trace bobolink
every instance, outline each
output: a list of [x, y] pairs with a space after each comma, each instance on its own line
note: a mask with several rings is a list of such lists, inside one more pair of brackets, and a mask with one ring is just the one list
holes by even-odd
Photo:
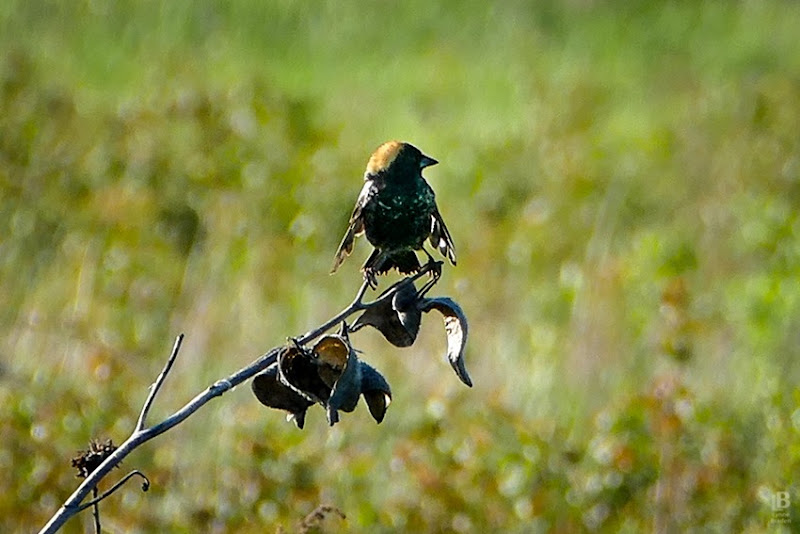
[[455, 251], [451, 236], [437, 208], [434, 192], [421, 173], [424, 168], [439, 163], [434, 159], [426, 156], [411, 144], [391, 140], [378, 147], [369, 160], [364, 177], [365, 183], [361, 191], [350, 219], [348, 228], [336, 253], [332, 273], [336, 271], [347, 256], [352, 252], [355, 238], [363, 233], [374, 249], [362, 268], [365, 280], [373, 287], [377, 286], [376, 276], [396, 267], [400, 273], [409, 274], [418, 271], [420, 266], [415, 250], [423, 250], [431, 263], [434, 259], [423, 246], [426, 239], [455, 265], [456, 261]]

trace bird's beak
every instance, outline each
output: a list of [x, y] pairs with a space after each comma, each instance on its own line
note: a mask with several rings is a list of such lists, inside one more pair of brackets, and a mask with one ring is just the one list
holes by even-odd
[[438, 164], [439, 162], [436, 160], [427, 156], [423, 155], [420, 161], [420, 169], [421, 169]]

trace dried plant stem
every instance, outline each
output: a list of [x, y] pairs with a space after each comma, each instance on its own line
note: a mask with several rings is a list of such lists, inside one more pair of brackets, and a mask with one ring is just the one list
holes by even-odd
[[[40, 534], [54, 533], [71, 517], [81, 511], [81, 504], [86, 497], [108, 473], [136, 448], [179, 424], [208, 402], [255, 375], [275, 361], [278, 350], [273, 349], [249, 365], [224, 379], [217, 381], [195, 397], [180, 409], [159, 423], [151, 427], [138, 429], [92, 472], [64, 503], [46, 525], [40, 530]], [[181, 343], [176, 341], [174, 350], [164, 370], [173, 364]], [[157, 390], [155, 383], [148, 398], [151, 404], [155, 398], [153, 392]], [[142, 409], [145, 416], [147, 411]]]
[[93, 508], [93, 515], [95, 530], [96, 534], [101, 534], [101, 526], [99, 513], [98, 498], [98, 490], [96, 486], [92, 490], [93, 500], [91, 505]]
[[172, 352], [165, 366], [154, 383], [150, 386], [150, 391], [141, 410], [135, 429], [139, 431], [143, 430], [145, 426], [147, 416], [156, 396], [170, 371], [176, 359], [185, 335], [181, 333], [176, 339]]
[[[50, 519], [46, 525], [40, 530], [40, 534], [50, 534], [58, 531], [69, 518], [90, 506], [95, 505], [121, 486], [132, 475], [130, 474], [98, 499], [96, 489], [99, 482], [128, 455], [139, 446], [178, 425], [210, 401], [253, 377], [276, 361], [280, 347], [271, 350], [244, 368], [212, 384], [177, 411], [156, 425], [146, 428], [146, 418], [178, 355], [184, 337], [181, 333], [176, 339], [171, 353], [163, 369], [151, 387], [132, 434], [86, 478]], [[412, 276], [407, 277], [394, 284], [373, 302], [363, 304], [362, 299], [368, 287], [366, 281], [361, 287], [352, 303], [346, 308], [319, 327], [312, 330], [295, 339], [299, 344], [305, 344], [337, 325], [354, 313], [365, 310], [392, 296], [400, 285], [417, 279], [437, 267], [436, 263], [428, 263]], [[88, 503], [81, 504], [89, 493], [94, 493], [94, 500]]]
[[130, 479], [135, 476], [140, 476], [143, 480], [142, 487], [142, 491], [147, 491], [150, 485], [150, 481], [143, 473], [138, 470], [133, 470], [117, 482], [108, 490], [99, 496], [97, 487], [93, 488], [93, 496], [92, 500], [83, 504], [78, 508], [77, 512], [83, 511], [87, 508], [92, 507], [97, 508], [98, 503], [111, 495], [126, 483]]

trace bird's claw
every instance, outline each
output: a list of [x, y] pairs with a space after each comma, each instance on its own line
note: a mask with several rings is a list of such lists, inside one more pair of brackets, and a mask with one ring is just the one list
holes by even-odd
[[377, 278], [377, 273], [374, 269], [370, 268], [365, 268], [363, 271], [363, 276], [365, 281], [371, 289], [376, 290], [378, 285]]
[[441, 278], [442, 272], [443, 261], [438, 261], [429, 256], [429, 260], [425, 267], [428, 271], [431, 277], [417, 292], [417, 298], [422, 298], [438, 281]]
[[442, 269], [444, 262], [435, 260], [431, 258], [428, 263], [427, 267], [434, 281], [438, 281], [442, 274]]

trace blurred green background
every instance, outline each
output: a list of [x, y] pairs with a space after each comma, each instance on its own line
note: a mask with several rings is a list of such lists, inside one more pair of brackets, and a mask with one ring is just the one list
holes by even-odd
[[[103, 526], [109, 532], [289, 532], [319, 503], [334, 505], [348, 516], [332, 529], [355, 532], [677, 532], [800, 530], [800, 387], [800, 4], [791, 1], [693, 2], [511, 1], [379, 2], [203, 1], [4, 1], [0, 7], [0, 295], [0, 531], [19, 532], [39, 529], [78, 484], [68, 460], [93, 437], [125, 440], [178, 332], [187, 333], [183, 351], [151, 414], [153, 422], [177, 409], [208, 384], [333, 315], [349, 302], [360, 283], [358, 268], [370, 249], [362, 243], [336, 276], [327, 276], [371, 151], [388, 138], [408, 140], [442, 163], [426, 172], [456, 243], [460, 265], [447, 268], [434, 293], [457, 299], [471, 320], [467, 363], [476, 387], [460, 385], [444, 359], [445, 339], [440, 319], [429, 315], [413, 348], [393, 349], [374, 331], [361, 331], [352, 340], [391, 383], [395, 398], [382, 425], [375, 425], [364, 405], [331, 430], [314, 407], [302, 432], [259, 404], [245, 386], [231, 392], [130, 456], [115, 476], [139, 467], [154, 483], [145, 495], [133, 483], [101, 505]], [[66, 533], [91, 530], [89, 512], [67, 523]], [[789, 492], [789, 509], [773, 510], [775, 492]]]

